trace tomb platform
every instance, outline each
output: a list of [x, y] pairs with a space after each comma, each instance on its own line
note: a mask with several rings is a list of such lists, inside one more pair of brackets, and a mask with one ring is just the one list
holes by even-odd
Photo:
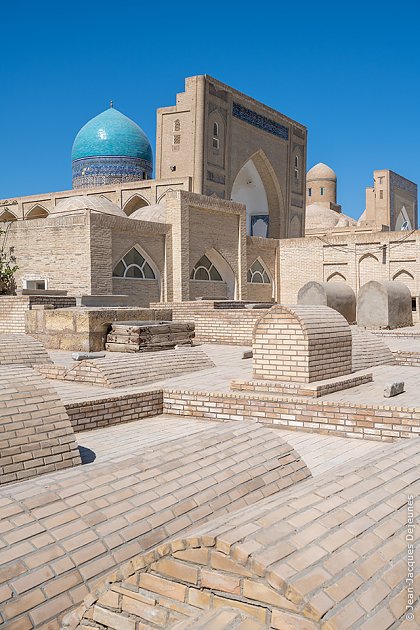
[[306, 383], [290, 382], [286, 381], [262, 380], [253, 379], [247, 380], [233, 379], [230, 384], [230, 389], [234, 391], [241, 391], [284, 395], [309, 397], [316, 398], [362, 385], [373, 381], [373, 373], [363, 371], [346, 376], [332, 378], [316, 382]]

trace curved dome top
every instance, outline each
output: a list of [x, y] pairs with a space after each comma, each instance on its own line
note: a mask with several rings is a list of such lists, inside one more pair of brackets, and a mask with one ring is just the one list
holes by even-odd
[[325, 164], [320, 162], [311, 168], [307, 173], [307, 181], [320, 180], [332, 180], [336, 181], [337, 179], [336, 173], [330, 167]]
[[88, 196], [82, 195], [67, 198], [60, 201], [58, 203], [51, 211], [51, 215], [57, 214], [72, 213], [87, 209], [106, 214], [127, 218], [126, 214], [123, 211], [118, 205], [101, 196], [92, 195]]
[[326, 230], [338, 227], [345, 227], [358, 224], [353, 218], [338, 212], [328, 207], [321, 203], [314, 203], [306, 206], [305, 223], [305, 231], [320, 230]]
[[130, 215], [130, 219], [135, 219], [145, 221], [164, 223], [166, 223], [166, 206], [163, 204], [153, 204], [155, 205], [145, 206], [137, 210]]
[[150, 143], [146, 135], [138, 125], [119, 111], [111, 107], [95, 117], [85, 124], [78, 133], [74, 141], [72, 151], [72, 161], [88, 157], [107, 156], [119, 156], [139, 158], [152, 162], [152, 151]]

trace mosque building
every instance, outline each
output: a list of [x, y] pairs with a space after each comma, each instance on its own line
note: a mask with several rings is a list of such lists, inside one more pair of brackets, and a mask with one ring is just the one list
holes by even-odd
[[[417, 238], [417, 204], [417, 185], [389, 170], [375, 172], [375, 185], [367, 190], [366, 210], [358, 221], [343, 213], [337, 201], [337, 176], [331, 168], [320, 162], [306, 173], [307, 129], [300, 123], [207, 75], [186, 78], [184, 91], [177, 95], [175, 105], [158, 109], [155, 160], [149, 140], [139, 125], [112, 106], [86, 123], [76, 135], [71, 153], [73, 190], [0, 200], [0, 220], [7, 224], [7, 246], [12, 247], [19, 267], [15, 274], [16, 290], [66, 291], [70, 295], [125, 295], [135, 305], [146, 306], [151, 302], [180, 302], [199, 298], [259, 301], [295, 301], [298, 289], [309, 279], [346, 281], [357, 290], [361, 277], [406, 277], [414, 296], [418, 296], [419, 248], [413, 246], [409, 259], [384, 263], [376, 250], [401, 238], [394, 230], [411, 233], [405, 252]], [[371, 261], [368, 271], [358, 275], [358, 253], [354, 259], [354, 248], [362, 249], [361, 257], [371, 253], [378, 266]], [[341, 260], [339, 250], [353, 251]]]

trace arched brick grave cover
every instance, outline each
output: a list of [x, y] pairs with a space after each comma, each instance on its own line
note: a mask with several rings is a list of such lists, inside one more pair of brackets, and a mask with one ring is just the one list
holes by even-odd
[[[40, 478], [6, 486], [0, 490], [0, 512], [7, 524], [0, 531], [0, 593], [2, 597], [0, 620], [15, 628], [58, 628], [61, 616], [80, 602], [99, 579], [120, 568], [121, 564], [177, 536], [186, 536], [187, 530], [216, 516], [224, 516], [273, 495], [310, 477], [310, 472], [298, 453], [278, 434], [256, 423], [235, 421], [211, 425], [207, 430], [151, 446], [135, 455], [131, 453], [124, 458], [120, 453], [109, 460], [49, 474]], [[123, 619], [121, 628], [132, 628], [131, 621]]]
[[350, 327], [345, 318], [336, 311], [326, 306], [313, 306], [305, 305], [287, 306], [279, 305], [273, 307], [255, 323], [253, 335], [253, 375], [255, 379], [274, 380], [307, 383], [346, 375], [352, 372], [352, 339]]
[[42, 343], [30, 335], [15, 333], [10, 334], [5, 334], [0, 336], [0, 365], [9, 365], [13, 364], [26, 365], [52, 364], [52, 361]]
[[29, 478], [39, 474], [73, 466], [81, 463], [75, 436], [66, 411], [55, 390], [31, 368], [19, 366], [9, 366], [0, 370], [0, 485]]
[[[125, 564], [85, 599], [85, 604], [66, 618], [62, 628], [82, 630], [107, 627], [134, 630], [152, 621], [155, 629], [177, 628], [175, 620], [185, 621], [202, 612], [203, 624], [218, 610], [227, 607], [248, 615], [264, 628], [280, 630], [344, 630], [355, 628], [363, 630], [419, 627], [420, 615], [415, 584], [406, 582], [415, 569], [408, 566], [409, 543], [419, 511], [414, 499], [418, 494], [420, 458], [420, 438], [397, 443], [370, 456], [338, 467], [333, 480], [329, 471], [244, 508], [210, 521]], [[415, 611], [406, 608], [410, 596], [409, 587]], [[212, 627], [201, 624], [199, 618], [196, 628]], [[406, 621], [407, 612], [413, 615], [411, 622]], [[254, 630], [260, 626], [245, 626]]]

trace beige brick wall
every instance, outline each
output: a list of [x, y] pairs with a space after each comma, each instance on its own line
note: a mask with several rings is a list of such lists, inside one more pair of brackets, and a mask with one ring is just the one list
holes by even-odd
[[74, 431], [77, 432], [96, 429], [122, 423], [135, 421], [144, 418], [158, 415], [162, 413], [163, 405], [163, 399], [162, 390], [151, 391], [131, 394], [117, 395], [90, 401], [80, 401], [72, 403], [66, 403], [65, 407]]
[[3, 333], [25, 333], [25, 313], [29, 308], [29, 296], [24, 296], [20, 297], [16, 296], [6, 296], [0, 295], [0, 328]]
[[350, 230], [344, 234], [329, 233], [321, 237], [309, 236], [303, 239], [289, 239], [279, 241], [279, 267], [281, 302], [292, 304], [297, 302], [297, 295], [300, 288], [310, 281], [345, 281], [357, 293], [361, 285], [370, 280], [386, 281], [396, 279], [406, 284], [414, 296], [419, 295], [420, 261], [420, 231], [409, 235], [399, 232], [359, 232]]
[[[237, 345], [252, 345], [252, 334], [255, 323], [266, 310], [262, 309], [226, 308], [215, 308], [215, 302], [204, 300], [192, 302], [181, 302], [161, 304], [160, 307], [172, 309], [172, 318], [175, 320], [194, 321], [195, 325], [196, 341]], [[159, 304], [151, 304], [152, 309]]]
[[15, 277], [18, 290], [23, 287], [23, 279], [44, 279], [48, 281], [48, 290], [67, 290], [70, 295], [91, 294], [90, 226], [90, 215], [87, 211], [81, 214], [18, 222], [12, 223], [8, 236], [8, 246], [14, 247], [14, 253], [18, 267]]
[[301, 431], [316, 432], [338, 436], [387, 441], [402, 438], [412, 438], [420, 436], [420, 420], [417, 408], [393, 407], [391, 412], [387, 406], [371, 405], [360, 406], [356, 404], [333, 402], [326, 402], [300, 397], [271, 396], [267, 394], [250, 395], [236, 393], [232, 394], [209, 394], [204, 392], [164, 389], [164, 413], [225, 421], [232, 420], [255, 420], [271, 426]]

